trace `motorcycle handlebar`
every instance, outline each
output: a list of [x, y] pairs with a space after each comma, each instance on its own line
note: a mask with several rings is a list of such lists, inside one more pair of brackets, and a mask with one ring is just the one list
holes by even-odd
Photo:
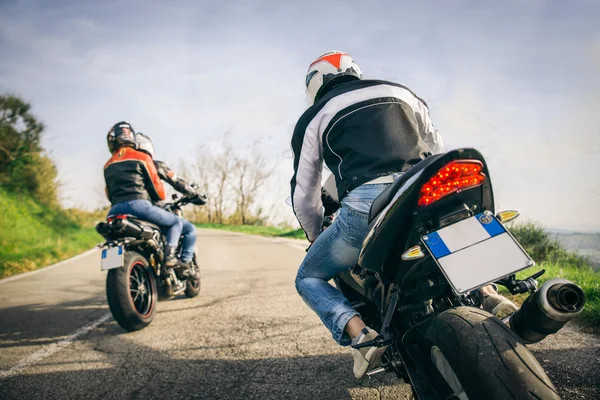
[[[198, 194], [194, 196], [185, 196], [176, 201], [172, 203], [163, 203], [160, 207], [168, 211], [171, 211], [175, 209], [180, 208], [190, 203], [197, 205], [204, 205], [206, 202], [206, 196]], [[197, 203], [199, 199], [202, 203]]]

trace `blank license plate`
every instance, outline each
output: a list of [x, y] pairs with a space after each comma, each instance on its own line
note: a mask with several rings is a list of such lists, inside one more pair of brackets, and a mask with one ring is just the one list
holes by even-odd
[[121, 267], [124, 265], [124, 255], [123, 246], [118, 246], [102, 250], [101, 265], [101, 270], [108, 270]]
[[509, 275], [532, 266], [534, 262], [498, 220], [490, 213], [483, 213], [469, 218], [422, 237], [422, 241], [450, 283], [455, 293], [462, 294], [485, 284], [496, 281]]

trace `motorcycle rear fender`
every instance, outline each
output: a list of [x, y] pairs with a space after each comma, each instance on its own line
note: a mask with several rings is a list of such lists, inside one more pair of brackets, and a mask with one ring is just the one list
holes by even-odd
[[[380, 195], [390, 197], [390, 191], [394, 193], [385, 209], [377, 199], [373, 202], [373, 206], [383, 210], [371, 221], [370, 230], [364, 241], [359, 258], [359, 265], [368, 270], [378, 273], [384, 283], [399, 282], [406, 271], [415, 261], [402, 261], [401, 255], [408, 248], [419, 243], [420, 236], [440, 228], [439, 220], [446, 215], [466, 206], [475, 214], [488, 210], [494, 212], [493, 190], [491, 180], [485, 159], [476, 149], [465, 148], [434, 156], [414, 166]], [[431, 205], [422, 207], [417, 206], [420, 188], [446, 164], [456, 159], [474, 159], [482, 162], [483, 167], [482, 171], [486, 178], [482, 185], [451, 194]]]

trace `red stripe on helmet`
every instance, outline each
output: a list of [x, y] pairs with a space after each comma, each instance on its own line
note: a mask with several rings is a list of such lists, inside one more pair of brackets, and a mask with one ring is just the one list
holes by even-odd
[[309, 68], [316, 64], [317, 63], [323, 61], [325, 61], [329, 63], [337, 69], [341, 68], [341, 60], [342, 56], [346, 56], [348, 54], [344, 53], [327, 53], [319, 58], [310, 65]]

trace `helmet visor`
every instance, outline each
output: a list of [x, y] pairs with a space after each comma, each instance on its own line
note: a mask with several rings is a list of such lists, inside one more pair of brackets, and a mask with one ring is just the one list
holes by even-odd
[[118, 138], [123, 141], [133, 141], [134, 137], [134, 133], [133, 130], [129, 124], [120, 124], [114, 127], [114, 135]]
[[318, 70], [311, 70], [306, 76], [306, 86], [308, 87], [310, 82], [314, 76], [318, 73]]

